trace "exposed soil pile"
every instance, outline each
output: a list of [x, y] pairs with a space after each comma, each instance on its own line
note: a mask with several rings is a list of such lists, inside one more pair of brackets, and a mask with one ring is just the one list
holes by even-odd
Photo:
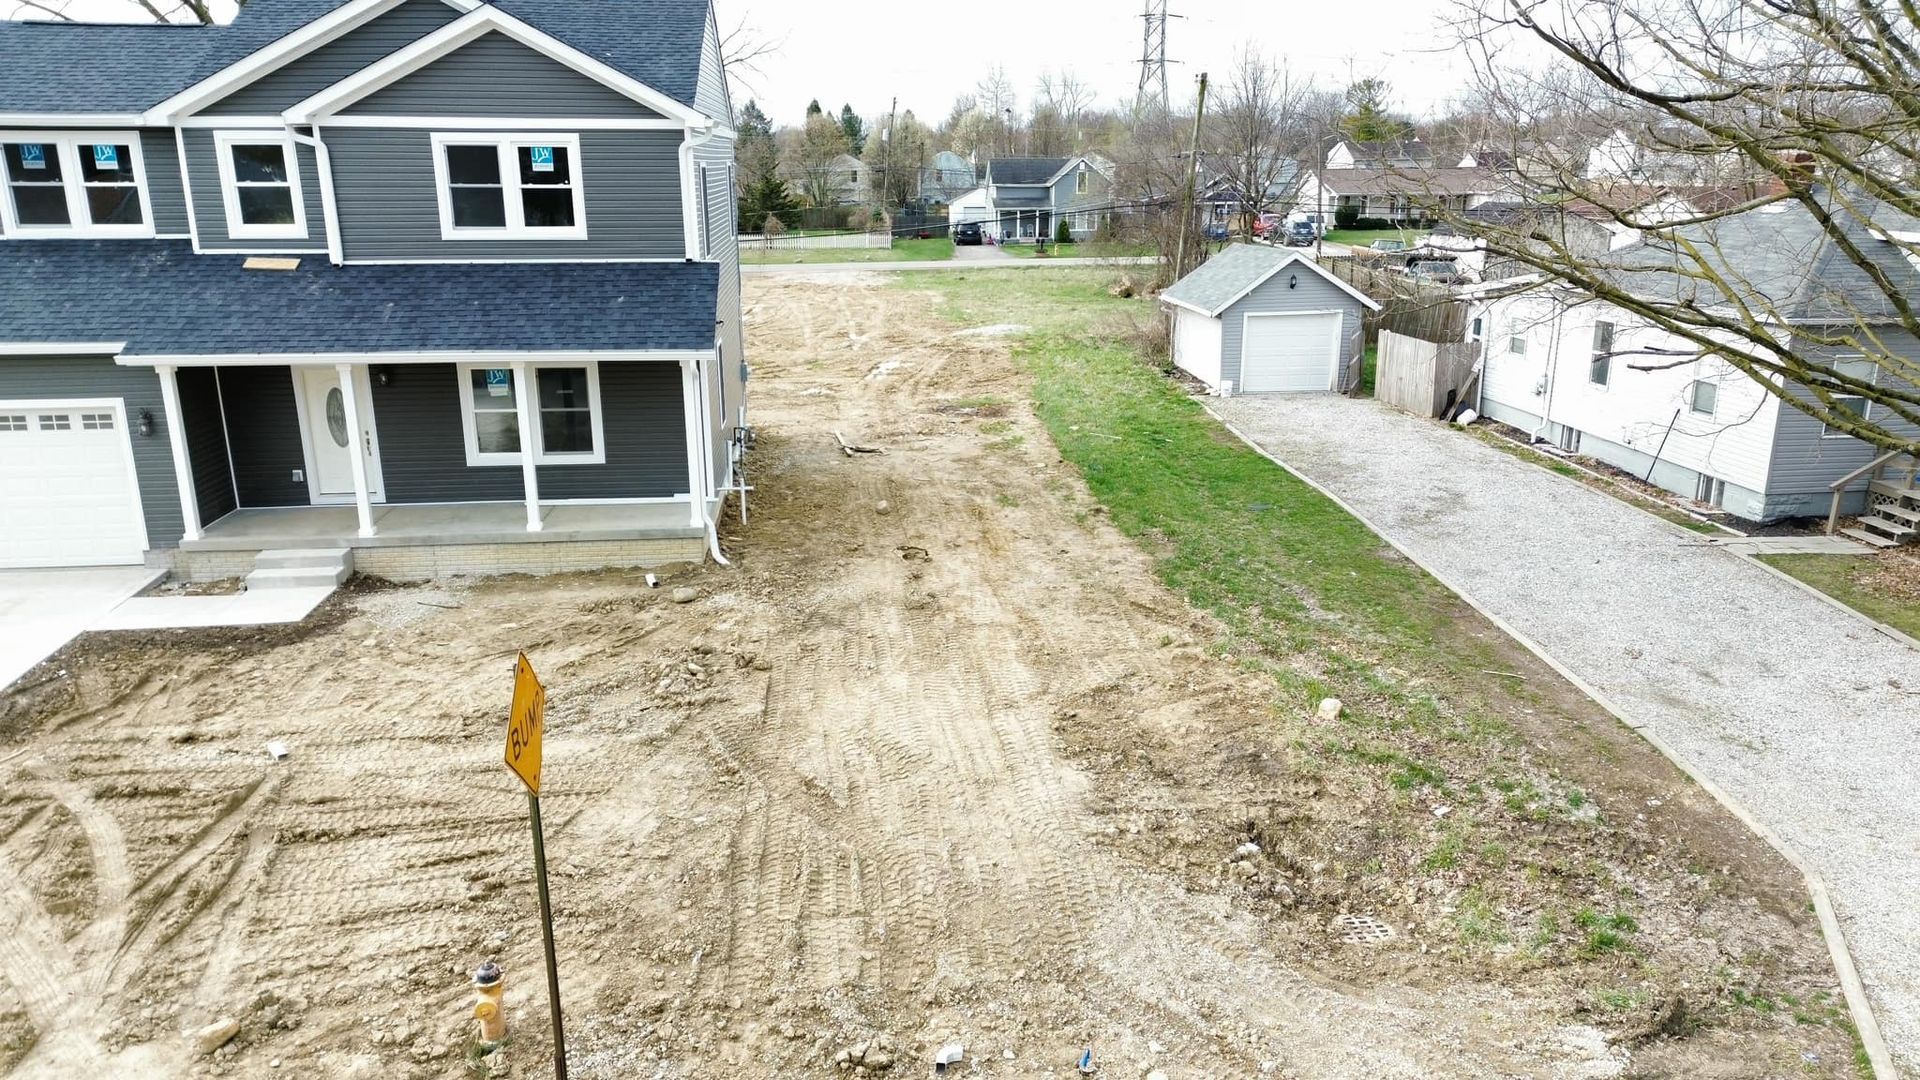
[[[544, 810], [575, 1076], [922, 1075], [942, 1042], [964, 1042], [971, 1076], [1062, 1075], [1088, 1045], [1108, 1075], [1346, 1077], [1846, 1076], [1845, 1034], [1774, 1010], [1691, 1016], [1721, 978], [1757, 978], [1815, 1012], [1832, 978], [1794, 877], [1647, 749], [1520, 655], [1502, 657], [1532, 688], [1530, 734], [1607, 813], [1618, 829], [1578, 831], [1564, 790], [1535, 791], [1564, 858], [1641, 864], [1640, 932], [1635, 948], [1593, 961], [1460, 943], [1464, 875], [1424, 863], [1378, 791], [1295, 767], [1265, 679], [1210, 651], [1217, 628], [1155, 582], [1149, 557], [1108, 526], [1031, 415], [1004, 343], [904, 316], [905, 294], [838, 277], [830, 284], [751, 281], [749, 327], [756, 370], [752, 523], [726, 529], [736, 567], [683, 568], [652, 591], [630, 572], [353, 590], [297, 633], [87, 638], [49, 663], [0, 760], [0, 1061], [22, 1076], [291, 1075], [364, 1078], [544, 1075], [548, 1044], [524, 800], [499, 761], [514, 652], [525, 649], [550, 686]], [[468, 1054], [466, 971], [492, 957], [508, 968], [512, 1043], [492, 1060]], [[207, 1056], [179, 1036], [228, 1018], [238, 1036]], [[1627, 997], [1610, 1013], [1594, 997], [1602, 982]], [[847, 456], [835, 434], [886, 452]], [[291, 757], [270, 763], [266, 740], [285, 740]]]

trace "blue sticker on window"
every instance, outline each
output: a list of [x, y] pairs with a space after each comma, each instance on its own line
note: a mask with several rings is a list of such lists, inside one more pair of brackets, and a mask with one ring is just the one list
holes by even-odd
[[118, 171], [120, 167], [117, 147], [111, 144], [97, 144], [92, 147], [94, 164], [97, 171]]
[[489, 395], [497, 397], [506, 396], [510, 393], [510, 373], [508, 369], [496, 369], [485, 369], [485, 384]]
[[555, 168], [554, 161], [554, 148], [550, 146], [529, 146], [531, 166], [532, 172], [553, 172]]
[[19, 149], [23, 169], [43, 170], [47, 167], [46, 160], [46, 152], [47, 148], [45, 144], [22, 144]]

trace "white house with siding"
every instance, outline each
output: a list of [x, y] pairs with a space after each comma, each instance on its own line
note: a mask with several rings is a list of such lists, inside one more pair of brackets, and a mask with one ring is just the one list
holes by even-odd
[[[1826, 514], [1832, 504], [1831, 485], [1881, 455], [1879, 448], [1823, 424], [1722, 359], [1617, 307], [1574, 290], [1535, 283], [1480, 301], [1473, 312], [1473, 333], [1486, 347], [1478, 411], [1567, 451], [1595, 458], [1683, 496], [1753, 522]], [[1795, 350], [1864, 380], [1882, 382], [1888, 377], [1879, 365], [1814, 339], [1860, 334], [1869, 326], [1894, 353], [1920, 361], [1920, 340], [1893, 324], [1885, 295], [1826, 238], [1812, 216], [1796, 205], [1783, 204], [1722, 219], [1710, 226], [1722, 273], [1753, 287], [1745, 305], [1794, 343]], [[1673, 253], [1658, 242], [1642, 242], [1607, 257], [1622, 285], [1637, 294], [1674, 301], [1708, 286], [1672, 270]], [[1902, 245], [1861, 225], [1855, 240], [1883, 272], [1920, 294], [1920, 268], [1911, 265]], [[1920, 506], [1910, 475], [1875, 487], [1865, 477], [1849, 485], [1840, 499], [1843, 513], [1859, 513], [1871, 503]], [[1920, 439], [1920, 428], [1898, 422], [1861, 397], [1841, 397], [1840, 406]]]

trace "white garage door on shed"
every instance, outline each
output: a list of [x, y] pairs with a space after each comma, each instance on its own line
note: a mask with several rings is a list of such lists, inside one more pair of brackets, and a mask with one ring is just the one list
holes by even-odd
[[1290, 392], [1327, 392], [1335, 387], [1340, 349], [1341, 312], [1247, 314], [1243, 337], [1240, 393]]
[[146, 539], [124, 411], [119, 401], [29, 402], [0, 400], [0, 568], [133, 564], [143, 561]]

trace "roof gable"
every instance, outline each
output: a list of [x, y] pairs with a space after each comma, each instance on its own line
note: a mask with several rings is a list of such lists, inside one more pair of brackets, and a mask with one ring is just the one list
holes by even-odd
[[[657, 119], [660, 113], [498, 32], [489, 32], [340, 110], [343, 115], [436, 115], [452, 111], [495, 116], [638, 116]], [[529, 85], [538, 85], [538, 94], [529, 94]]]
[[1302, 267], [1323, 278], [1371, 310], [1379, 310], [1379, 304], [1353, 288], [1301, 253], [1287, 249], [1245, 243], [1231, 245], [1164, 291], [1161, 299], [1211, 317], [1216, 317], [1281, 270], [1290, 266]]
[[1074, 159], [1060, 158], [1009, 157], [990, 159], [988, 166], [988, 176], [992, 184], [1011, 186], [1046, 186]]
[[263, 71], [259, 76], [201, 108], [206, 113], [274, 115], [364, 67], [459, 18], [463, 10], [442, 0], [404, 0], [397, 6], [298, 57]]

